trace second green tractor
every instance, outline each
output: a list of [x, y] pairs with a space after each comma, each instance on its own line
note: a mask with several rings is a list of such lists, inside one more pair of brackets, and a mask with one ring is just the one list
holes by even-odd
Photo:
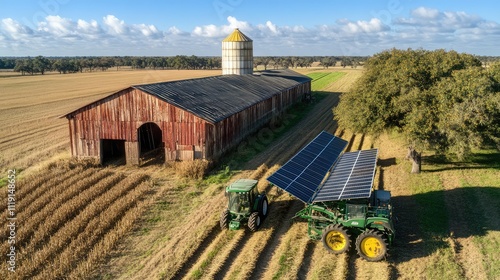
[[257, 186], [258, 181], [250, 179], [238, 179], [227, 187], [226, 188], [226, 196], [228, 199], [228, 207], [221, 213], [220, 220], [220, 225], [222, 229], [228, 229], [235, 230], [239, 229], [242, 225], [246, 224], [251, 231], [256, 231], [268, 214], [268, 200], [265, 192], [259, 193]]

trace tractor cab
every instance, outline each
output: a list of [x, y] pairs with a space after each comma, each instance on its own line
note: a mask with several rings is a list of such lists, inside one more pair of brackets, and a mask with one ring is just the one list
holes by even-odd
[[257, 188], [253, 186], [250, 186], [251, 182], [250, 184], [241, 188], [236, 188], [232, 185], [226, 188], [226, 194], [229, 200], [229, 205], [228, 207], [230, 212], [237, 214], [245, 214], [250, 212], [251, 202], [255, 200], [255, 198], [258, 194], [256, 192]]
[[257, 186], [258, 181], [249, 179], [239, 179], [226, 187], [226, 196], [228, 199], [228, 207], [221, 213], [220, 225], [222, 229], [228, 228], [234, 230], [239, 229], [241, 224], [247, 223], [251, 231], [257, 230], [260, 225], [262, 220], [267, 216], [268, 208], [268, 201], [265, 193], [259, 193]]

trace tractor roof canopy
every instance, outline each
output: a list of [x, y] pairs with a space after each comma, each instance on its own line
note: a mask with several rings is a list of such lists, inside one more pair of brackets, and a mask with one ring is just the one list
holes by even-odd
[[257, 184], [258, 182], [257, 180], [247, 179], [238, 179], [226, 188], [226, 191], [229, 192], [248, 192], [254, 188]]

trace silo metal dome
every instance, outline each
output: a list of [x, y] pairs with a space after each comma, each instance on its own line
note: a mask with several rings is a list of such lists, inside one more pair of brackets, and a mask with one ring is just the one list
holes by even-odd
[[237, 27], [233, 32], [222, 41], [222, 63], [223, 75], [238, 74], [236, 75], [247, 74], [253, 74], [253, 41], [239, 30]]

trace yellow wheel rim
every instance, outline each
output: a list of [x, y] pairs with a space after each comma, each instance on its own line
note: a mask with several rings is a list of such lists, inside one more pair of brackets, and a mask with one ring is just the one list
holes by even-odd
[[345, 237], [342, 233], [336, 231], [332, 231], [327, 233], [325, 240], [328, 247], [335, 251], [341, 251], [347, 245], [347, 241]]
[[373, 237], [367, 237], [362, 240], [361, 245], [361, 247], [360, 245], [362, 251], [367, 257], [372, 258], [379, 256], [382, 252], [383, 250], [383, 246], [379, 240], [377, 238]]

